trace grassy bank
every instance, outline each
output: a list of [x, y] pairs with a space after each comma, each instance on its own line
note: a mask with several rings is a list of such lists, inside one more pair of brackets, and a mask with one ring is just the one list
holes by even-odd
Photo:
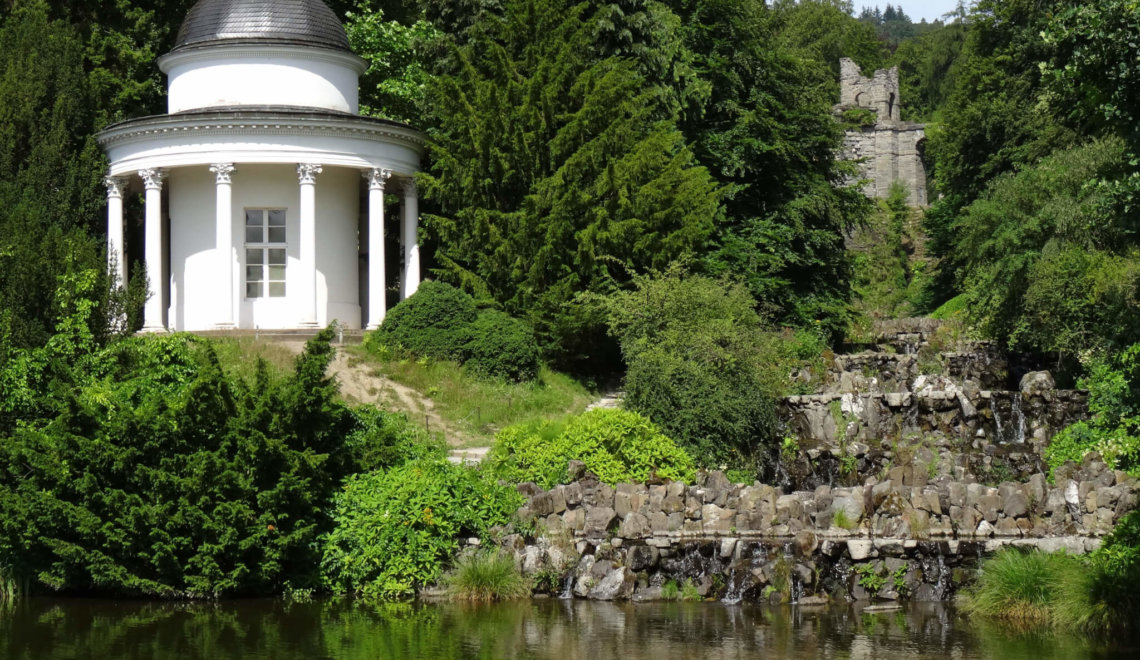
[[[542, 367], [534, 381], [519, 383], [474, 377], [455, 362], [426, 359], [380, 359], [358, 346], [347, 347], [357, 368], [364, 369], [412, 390], [431, 402], [432, 411], [445, 421], [475, 441], [489, 444], [497, 431], [509, 425], [532, 420], [551, 419], [582, 412], [598, 396], [586, 386], [567, 375]], [[399, 400], [387, 402], [398, 407]]]

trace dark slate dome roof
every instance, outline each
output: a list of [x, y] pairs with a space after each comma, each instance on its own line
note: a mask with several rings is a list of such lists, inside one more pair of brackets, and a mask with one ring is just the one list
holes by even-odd
[[333, 11], [320, 0], [200, 0], [188, 13], [178, 35], [174, 51], [226, 42], [267, 43], [284, 43], [318, 47], [351, 52], [345, 30]]

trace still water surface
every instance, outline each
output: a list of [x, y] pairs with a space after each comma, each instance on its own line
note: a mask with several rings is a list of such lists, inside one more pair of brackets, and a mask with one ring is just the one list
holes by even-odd
[[848, 605], [825, 608], [734, 606], [712, 603], [619, 604], [553, 600], [483, 606], [403, 604], [372, 607], [343, 602], [286, 603], [270, 600], [232, 601], [209, 605], [46, 599], [29, 599], [14, 605], [0, 605], [0, 658], [39, 660], [84, 659], [183, 659], [262, 658], [278, 660], [345, 659], [521, 658], [539, 660], [655, 660], [775, 658], [899, 659], [904, 658], [1035, 660], [1097, 658], [1140, 658], [1140, 645], [1125, 643], [1110, 647], [1063, 635], [1018, 635], [973, 623], [945, 604], [917, 604], [900, 611], [870, 614]]

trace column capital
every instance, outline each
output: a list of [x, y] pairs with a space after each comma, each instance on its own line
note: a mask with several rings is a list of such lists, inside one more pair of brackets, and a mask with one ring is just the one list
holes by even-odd
[[392, 173], [391, 169], [374, 168], [370, 170], [362, 172], [362, 176], [368, 181], [369, 189], [383, 191]]
[[298, 164], [297, 171], [300, 184], [315, 184], [316, 180], [316, 176], [322, 173], [323, 169], [322, 165], [312, 163]]
[[140, 169], [138, 173], [143, 180], [145, 188], [149, 190], [153, 189], [158, 190], [162, 189], [163, 182], [167, 177], [168, 173], [166, 170], [157, 168]]
[[233, 163], [217, 163], [209, 166], [209, 171], [216, 175], [216, 182], [219, 184], [228, 184], [232, 182], [232, 176], [236, 169]]
[[124, 177], [108, 176], [104, 177], [104, 184], [107, 190], [107, 194], [109, 198], [122, 198], [130, 181]]
[[403, 194], [407, 197], [410, 196], [415, 196], [417, 193], [417, 187], [414, 178], [409, 177], [403, 180], [402, 185]]

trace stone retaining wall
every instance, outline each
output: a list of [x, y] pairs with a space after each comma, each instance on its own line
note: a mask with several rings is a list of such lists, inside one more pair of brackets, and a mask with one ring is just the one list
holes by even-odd
[[996, 487], [939, 479], [920, 487], [872, 479], [862, 486], [787, 493], [771, 486], [730, 484], [722, 472], [702, 473], [693, 487], [678, 483], [605, 485], [590, 476], [544, 491], [529, 483], [518, 486], [528, 499], [518, 516], [536, 527], [532, 535], [512, 534], [503, 541], [526, 574], [543, 574], [563, 592], [599, 599], [658, 598], [667, 581], [690, 581], [703, 594], [731, 600], [794, 600], [822, 597], [856, 599], [868, 597], [946, 599], [980, 556], [1006, 544], [1085, 552], [1095, 548], [1120, 517], [1135, 508], [1140, 488], [1134, 478], [1110, 470], [1094, 455], [1081, 465], [1063, 468], [1054, 487], [1039, 473], [1024, 484], [1009, 482]]

